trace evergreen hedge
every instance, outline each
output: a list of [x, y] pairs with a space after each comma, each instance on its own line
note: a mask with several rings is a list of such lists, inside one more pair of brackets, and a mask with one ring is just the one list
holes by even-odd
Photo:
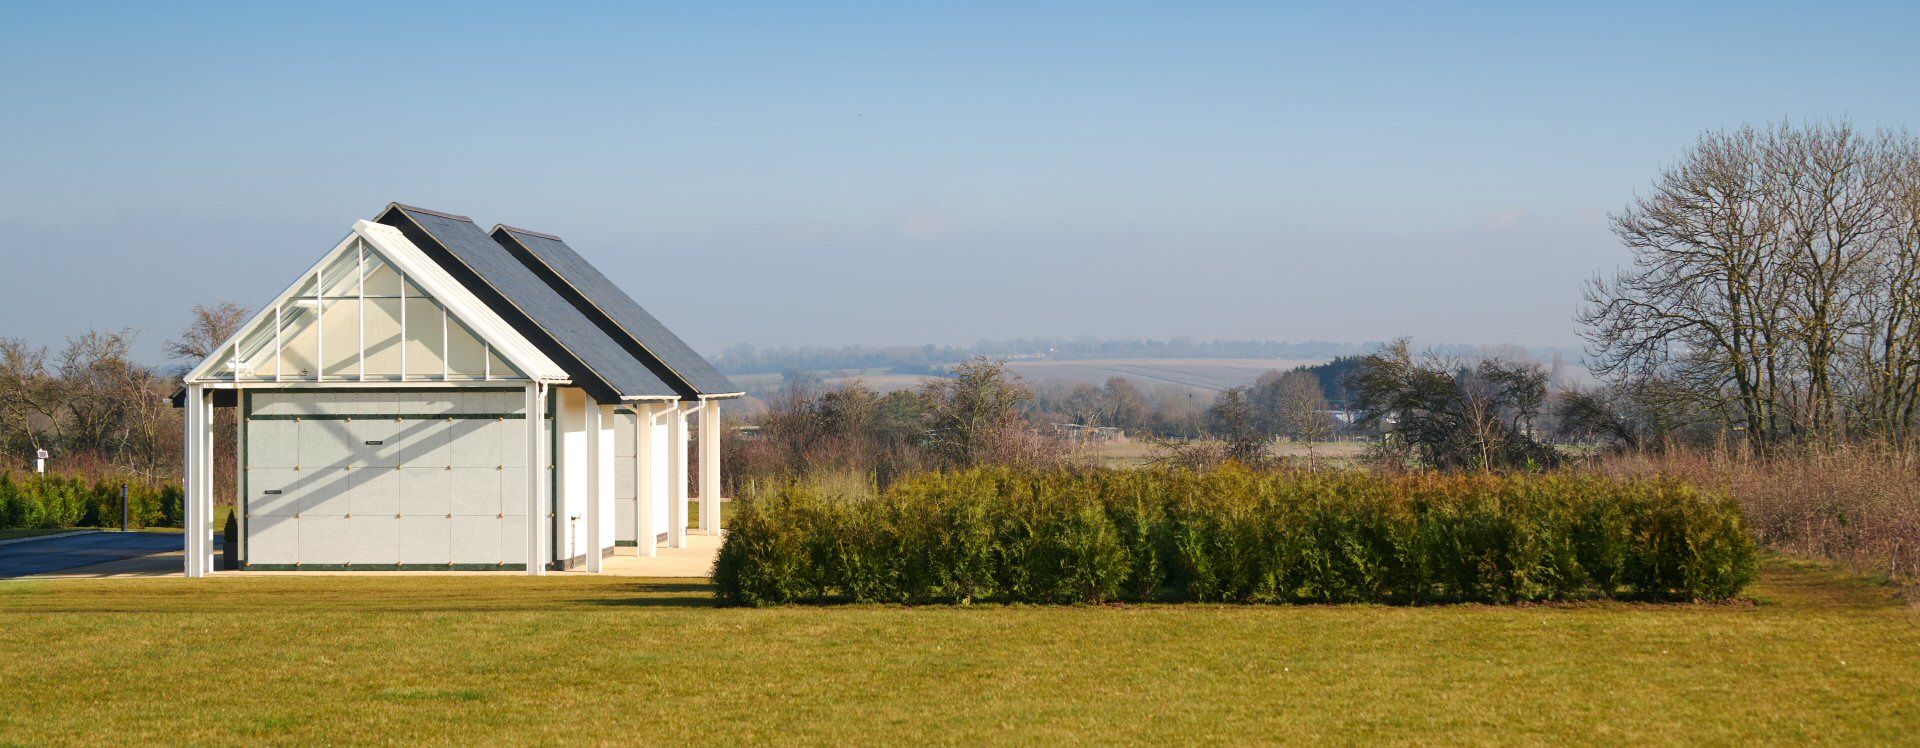
[[1735, 504], [1676, 481], [1553, 474], [1381, 476], [1355, 472], [1327, 474], [1263, 472], [1233, 466], [1207, 471], [1171, 470], [1097, 471], [986, 469], [928, 475], [896, 484], [876, 497], [842, 498], [793, 482], [735, 507], [713, 574], [719, 596], [726, 602], [750, 605], [827, 601], [1097, 603], [1111, 601], [1211, 601], [1256, 603], [1368, 602], [1406, 604], [1472, 601], [1493, 603], [1604, 598], [1722, 600], [1738, 594], [1757, 574], [1758, 550]]
[[[120, 483], [92, 483], [82, 478], [53, 475], [31, 475], [20, 478], [0, 473], [0, 528], [119, 527], [121, 520]], [[183, 492], [178, 485], [151, 486], [131, 483], [128, 495], [128, 517], [133, 527], [181, 527], [183, 513]]]

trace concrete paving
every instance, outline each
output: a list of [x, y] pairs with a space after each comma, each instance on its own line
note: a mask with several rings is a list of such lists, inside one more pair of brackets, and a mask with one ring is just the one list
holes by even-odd
[[[699, 535], [688, 533], [685, 547], [679, 549], [669, 548], [663, 543], [659, 545], [656, 556], [648, 557], [618, 554], [603, 560], [603, 575], [642, 577], [708, 578], [722, 542], [722, 536]], [[631, 548], [620, 548], [620, 552], [632, 552]]]
[[12, 578], [129, 561], [144, 561], [152, 556], [172, 551], [176, 554], [176, 572], [179, 565], [177, 554], [182, 551], [184, 535], [177, 533], [135, 532], [90, 532], [33, 539], [29, 542], [16, 543], [0, 546], [0, 578]]

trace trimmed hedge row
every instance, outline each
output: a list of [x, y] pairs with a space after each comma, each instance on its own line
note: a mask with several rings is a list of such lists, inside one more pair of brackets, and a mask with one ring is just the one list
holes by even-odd
[[713, 573], [720, 599], [746, 605], [828, 601], [1097, 603], [1108, 601], [1217, 601], [1259, 603], [1372, 602], [1407, 604], [1464, 601], [1499, 603], [1596, 598], [1720, 600], [1734, 596], [1757, 576], [1758, 550], [1735, 504], [1674, 481], [1565, 475], [1410, 475], [1273, 473], [1230, 467], [1213, 470], [1066, 471], [989, 469], [930, 475], [897, 484], [876, 498], [839, 498], [793, 483], [736, 507]]
[[[118, 527], [121, 521], [120, 484], [90, 483], [83, 478], [31, 475], [20, 479], [0, 473], [0, 528]], [[130, 523], [137, 527], [178, 527], [182, 526], [183, 490], [175, 484], [156, 487], [134, 484], [129, 486], [128, 511]]]

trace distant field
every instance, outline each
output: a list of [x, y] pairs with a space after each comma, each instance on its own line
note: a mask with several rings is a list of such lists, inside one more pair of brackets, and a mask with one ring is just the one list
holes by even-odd
[[[1123, 377], [1146, 389], [1171, 385], [1212, 392], [1251, 384], [1264, 373], [1326, 363], [1327, 359], [1139, 359], [1035, 360], [1010, 360], [1007, 368], [1034, 385], [1053, 383], [1072, 385], [1081, 383], [1100, 384], [1115, 376]], [[821, 380], [828, 386], [840, 385], [858, 378], [867, 386], [882, 393], [915, 387], [927, 377], [921, 375], [897, 374], [879, 370], [861, 372], [828, 372]], [[778, 373], [731, 375], [736, 384], [750, 391], [768, 392], [778, 389], [783, 378]]]
[[1087, 360], [1019, 360], [1009, 362], [1008, 368], [1035, 383], [1050, 381], [1101, 383], [1114, 376], [1126, 377], [1145, 387], [1169, 384], [1217, 392], [1234, 387], [1248, 385], [1269, 371], [1282, 371], [1325, 363], [1329, 359], [1091, 359]]
[[[1086, 463], [1115, 468], [1129, 468], [1146, 466], [1164, 455], [1150, 439], [1136, 437], [1123, 440], [1084, 445], [1075, 449], [1074, 456]], [[1359, 441], [1318, 442], [1311, 448], [1315, 467], [1330, 468], [1349, 468], [1357, 466], [1368, 445]], [[1309, 454], [1308, 446], [1303, 443], [1283, 439], [1275, 441], [1272, 448], [1273, 454], [1289, 458], [1306, 458]]]

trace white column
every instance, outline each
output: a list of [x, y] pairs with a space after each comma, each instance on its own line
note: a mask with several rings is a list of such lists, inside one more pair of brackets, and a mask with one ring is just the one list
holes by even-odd
[[526, 529], [526, 574], [534, 576], [545, 576], [546, 563], [551, 557], [547, 544], [552, 525], [546, 510], [547, 470], [544, 387], [537, 384], [529, 384], [526, 389], [527, 444], [526, 471], [527, 486]]
[[585, 438], [585, 501], [586, 529], [579, 547], [585, 556], [585, 569], [590, 573], [602, 572], [601, 539], [603, 489], [607, 487], [602, 475], [602, 445], [605, 438], [603, 427], [605, 408], [589, 397], [584, 403], [583, 409]]
[[186, 388], [183, 404], [185, 453], [183, 467], [183, 521], [184, 559], [183, 572], [187, 577], [194, 578], [203, 576], [199, 529], [203, 521], [198, 495], [203, 481], [199, 474], [201, 462], [201, 452], [204, 443], [201, 437], [202, 386], [190, 383]]
[[668, 486], [665, 498], [669, 503], [669, 548], [684, 548], [687, 528], [686, 510], [688, 501], [688, 443], [687, 410], [676, 401], [668, 409]]
[[581, 534], [580, 521], [586, 519], [587, 487], [586, 433], [584, 427], [587, 397], [581, 390], [574, 388], [558, 388], [554, 400], [554, 424], [556, 444], [552, 461], [555, 480], [552, 500], [553, 526], [558, 534], [555, 555], [565, 569], [575, 555], [583, 555], [588, 542]]
[[661, 499], [656, 495], [655, 486], [658, 471], [653, 458], [656, 438], [654, 433], [659, 411], [653, 402], [635, 402], [636, 424], [635, 452], [636, 520], [637, 555], [643, 557], [657, 556], [657, 535], [659, 531], [654, 522], [655, 509]]
[[714, 536], [720, 535], [721, 506], [720, 499], [720, 447], [721, 421], [719, 400], [702, 400], [700, 405], [699, 458], [699, 478], [701, 509], [701, 525], [704, 534]]
[[216, 497], [214, 460], [216, 440], [215, 436], [216, 410], [211, 391], [203, 391], [202, 403], [204, 408], [200, 421], [202, 428], [202, 508], [203, 528], [201, 533], [202, 568], [204, 574], [211, 574], [217, 570], [215, 541], [215, 503]]
[[238, 390], [236, 394], [235, 418], [236, 422], [236, 439], [234, 445], [234, 453], [236, 457], [236, 490], [234, 507], [236, 530], [236, 537], [231, 540], [236, 545], [233, 549], [235, 558], [242, 561], [246, 558], [248, 526], [249, 522], [246, 514], [244, 497], [249, 489], [247, 478], [247, 466], [237, 459], [246, 453], [244, 447], [247, 436], [248, 424], [246, 416], [246, 408], [247, 398], [244, 390]]

